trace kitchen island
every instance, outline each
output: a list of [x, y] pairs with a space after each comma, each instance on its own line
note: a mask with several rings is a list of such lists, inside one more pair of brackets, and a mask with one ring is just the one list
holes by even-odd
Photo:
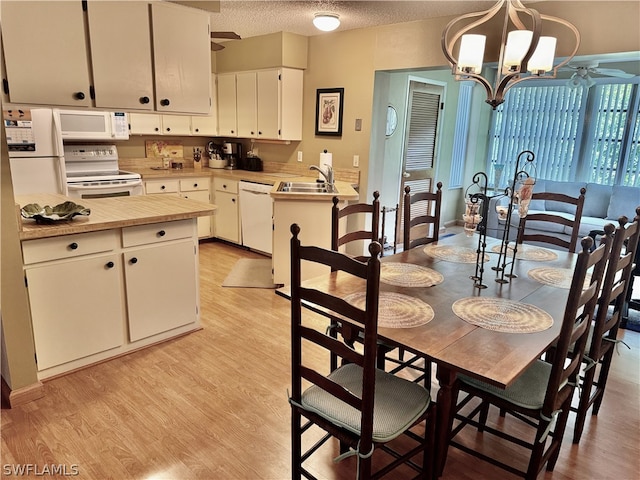
[[[30, 308], [39, 379], [52, 377], [200, 329], [199, 300], [197, 216], [212, 215], [216, 206], [173, 196], [134, 196], [97, 199], [83, 199], [80, 204], [92, 210], [90, 216], [77, 216], [73, 220], [41, 225], [30, 219], [21, 219], [19, 236], [22, 248], [23, 263]], [[21, 207], [29, 203], [53, 206], [71, 199], [60, 195], [28, 195], [15, 198]]]

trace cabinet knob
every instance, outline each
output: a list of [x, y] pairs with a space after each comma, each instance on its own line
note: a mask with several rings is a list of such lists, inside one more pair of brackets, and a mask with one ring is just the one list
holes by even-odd
[[252, 131], [249, 133], [252, 135], [254, 135], [254, 132]]
[[199, 128], [196, 128], [195, 131], [196, 133], [199, 132]]
[[227, 187], [227, 185], [225, 184], [223, 184], [223, 188], [226, 189]]
[[193, 187], [194, 185], [194, 188], [196, 188], [198, 187], [198, 183], [194, 183]]
[[231, 134], [234, 134], [236, 132], [233, 130], [231, 130]]
[[163, 106], [169, 106], [170, 104], [170, 100], [165, 98], [160, 100], [160, 105]]
[[232, 200], [232, 203], [235, 203], [236, 201], [236, 200], [234, 197]]
[[78, 244], [75, 242], [72, 243], [68, 245], [69, 249], [74, 250], [76, 250], [78, 248]]
[[160, 190], [163, 190], [167, 187], [164, 185], [163, 184], [160, 188], [162, 189]]
[[129, 261], [130, 264], [136, 264], [138, 261], [139, 260], [135, 257], [132, 257]]
[[154, 131], [158, 132], [156, 131], [159, 131], [159, 127], [155, 127], [154, 130]]
[[110, 261], [106, 263], [106, 268], [110, 269], [114, 267], [115, 265], [113, 261]]
[[262, 135], [262, 132], [260, 131], [258, 131], [258, 135]]
[[143, 96], [142, 98], [141, 96], [139, 100], [141, 104], [148, 104], [150, 102], [150, 98], [146, 96]]
[[82, 92], [77, 92], [74, 94], [74, 98], [77, 100], [84, 100], [85, 98], [85, 94]]
[[166, 129], [167, 132], [170, 132], [171, 130], [170, 126], [169, 128], [168, 126]]
[[164, 230], [160, 230], [157, 234], [160, 238], [161, 237], [165, 236], [166, 232]]

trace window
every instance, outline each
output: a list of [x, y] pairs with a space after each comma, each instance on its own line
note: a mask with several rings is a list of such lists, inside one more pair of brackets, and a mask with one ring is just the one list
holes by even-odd
[[604, 78], [590, 88], [568, 88], [563, 81], [550, 81], [541, 86], [514, 86], [509, 92], [504, 103], [493, 112], [487, 171], [493, 179], [492, 165], [505, 164], [503, 183], [509, 183], [513, 176], [517, 155], [524, 150], [532, 150], [536, 156], [534, 175], [538, 178], [562, 181], [576, 180], [611, 185], [640, 186], [640, 116], [638, 84]]

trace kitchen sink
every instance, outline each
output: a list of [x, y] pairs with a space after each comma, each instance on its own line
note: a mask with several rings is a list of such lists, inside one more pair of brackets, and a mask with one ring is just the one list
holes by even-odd
[[334, 187], [325, 183], [311, 182], [281, 182], [277, 190], [279, 192], [302, 193], [335, 193], [336, 191]]

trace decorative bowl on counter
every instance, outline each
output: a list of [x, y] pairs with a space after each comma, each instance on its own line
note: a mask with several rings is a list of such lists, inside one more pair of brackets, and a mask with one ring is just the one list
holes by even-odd
[[64, 221], [73, 219], [76, 215], [89, 216], [91, 212], [90, 209], [67, 200], [66, 202], [53, 206], [46, 205], [43, 207], [36, 203], [28, 204], [21, 208], [21, 216], [26, 219], [34, 219], [38, 223], [53, 223], [59, 221]]

